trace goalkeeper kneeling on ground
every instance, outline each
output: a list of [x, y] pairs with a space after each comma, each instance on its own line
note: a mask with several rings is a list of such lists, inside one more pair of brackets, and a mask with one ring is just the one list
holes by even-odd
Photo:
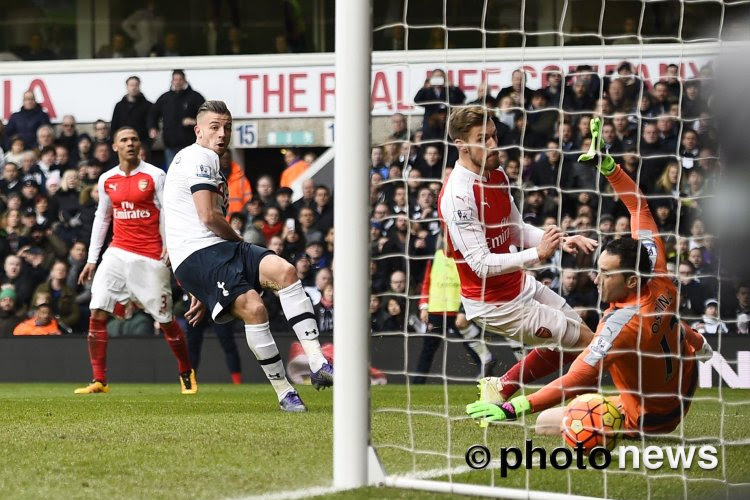
[[580, 156], [579, 161], [594, 168], [598, 167], [627, 207], [631, 217], [632, 236], [610, 242], [599, 257], [597, 275], [595, 281], [603, 301], [610, 303], [592, 341], [570, 366], [569, 372], [529, 396], [521, 395], [499, 405], [480, 400], [466, 406], [466, 413], [484, 423], [515, 419], [524, 414], [542, 412], [537, 419], [536, 432], [540, 434], [560, 434], [564, 407], [554, 407], [561, 401], [597, 389], [600, 385], [601, 367], [608, 370], [620, 395], [611, 399], [623, 415], [625, 435], [633, 437], [645, 433], [668, 433], [675, 429], [688, 411], [698, 380], [698, 360], [710, 358], [712, 351], [706, 340], [678, 318], [678, 290], [667, 273], [664, 245], [644, 197], [635, 182], [619, 167], [608, 153], [600, 154], [602, 142], [600, 118], [591, 121], [592, 145], [588, 152]]

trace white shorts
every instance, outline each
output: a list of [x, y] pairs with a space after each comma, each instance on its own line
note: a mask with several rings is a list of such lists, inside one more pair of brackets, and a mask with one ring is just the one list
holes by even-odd
[[524, 345], [558, 347], [574, 347], [579, 338], [582, 319], [565, 301], [562, 297], [530, 276], [524, 276], [524, 286], [522, 292], [513, 300], [505, 303], [493, 304], [462, 297], [462, 301], [468, 319], [473, 321], [480, 326], [493, 333], [499, 334]]
[[170, 323], [173, 318], [171, 284], [171, 272], [163, 262], [110, 246], [104, 253], [101, 264], [97, 269], [92, 284], [90, 310], [99, 309], [112, 314], [117, 303], [125, 305], [131, 301], [139, 303], [147, 313], [160, 323]]

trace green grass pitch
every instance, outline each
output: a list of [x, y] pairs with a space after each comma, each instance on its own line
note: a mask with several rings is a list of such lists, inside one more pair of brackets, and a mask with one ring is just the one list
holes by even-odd
[[[299, 392], [311, 410], [306, 414], [284, 414], [278, 410], [272, 390], [266, 385], [231, 386], [203, 384], [198, 396], [180, 396], [178, 384], [114, 384], [108, 395], [74, 396], [71, 384], [0, 384], [0, 499], [54, 498], [96, 498], [211, 499], [253, 496], [330, 485], [332, 475], [331, 392], [302, 387]], [[410, 414], [385, 409], [406, 409], [407, 386], [391, 385], [372, 388], [372, 439], [389, 474], [419, 471], [437, 480], [445, 480], [449, 470], [454, 481], [540, 490], [629, 499], [720, 498], [750, 498], [750, 488], [726, 483], [750, 483], [750, 445], [725, 446], [717, 470], [655, 471], [628, 473], [587, 471], [527, 470], [512, 471], [503, 479], [496, 468], [467, 473], [463, 456], [469, 445], [484, 443], [495, 453], [502, 446], [522, 445], [532, 419], [521, 425], [492, 426], [485, 431], [463, 417], [463, 406], [474, 398], [475, 390], [471, 385], [452, 385], [446, 392], [441, 385], [411, 387]], [[722, 389], [721, 397], [729, 404], [719, 405], [719, 390], [700, 390], [681, 431], [686, 438], [717, 444], [719, 435], [729, 442], [749, 439], [750, 391]], [[438, 494], [376, 488], [337, 493], [331, 498], [449, 498]], [[561, 445], [560, 438], [534, 438], [534, 444], [550, 449]], [[677, 445], [670, 437], [646, 441], [661, 446]]]

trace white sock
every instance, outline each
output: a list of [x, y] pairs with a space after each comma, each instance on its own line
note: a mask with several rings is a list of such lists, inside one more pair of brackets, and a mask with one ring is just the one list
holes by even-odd
[[275, 390], [280, 401], [290, 392], [294, 390], [286, 377], [285, 369], [276, 344], [271, 334], [268, 322], [260, 324], [245, 324], [246, 339], [249, 347], [260, 364], [269, 381]]
[[467, 343], [468, 345], [475, 353], [479, 358], [483, 364], [487, 363], [492, 359], [492, 355], [484, 342], [480, 338], [481, 330], [475, 323], [469, 323], [469, 326], [463, 329], [459, 330], [459, 332], [463, 338], [468, 340], [475, 339]]
[[297, 282], [279, 291], [279, 297], [284, 314], [290, 326], [294, 331], [299, 340], [308, 359], [311, 370], [314, 374], [327, 362], [321, 351], [320, 344], [318, 340], [318, 328], [311, 301], [305, 292], [300, 281]]

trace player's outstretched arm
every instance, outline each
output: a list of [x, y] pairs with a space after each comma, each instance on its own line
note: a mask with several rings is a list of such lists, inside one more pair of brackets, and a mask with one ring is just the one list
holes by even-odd
[[592, 136], [592, 143], [589, 151], [579, 157], [579, 162], [598, 167], [600, 172], [605, 176], [627, 208], [631, 217], [631, 231], [633, 239], [640, 239], [647, 246], [652, 257], [653, 271], [660, 272], [666, 271], [666, 260], [663, 242], [658, 235], [658, 229], [644, 196], [637, 185], [615, 162], [611, 155], [606, 151], [601, 157], [601, 162], [598, 161], [602, 148], [601, 119], [597, 117], [591, 120], [590, 128]]

